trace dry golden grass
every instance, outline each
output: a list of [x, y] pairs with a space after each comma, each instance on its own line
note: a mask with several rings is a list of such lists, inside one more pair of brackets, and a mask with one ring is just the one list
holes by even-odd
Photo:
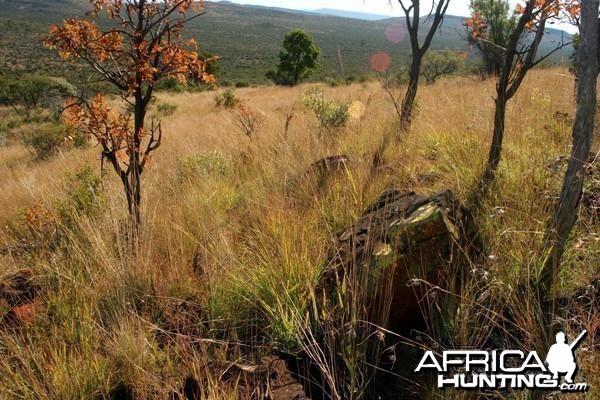
[[[239, 351], [250, 337], [268, 341], [270, 346], [293, 346], [298, 339], [299, 315], [307, 309], [312, 285], [336, 232], [352, 221], [387, 187], [409, 189], [427, 194], [448, 186], [467, 202], [486, 161], [492, 126], [494, 82], [465, 77], [444, 80], [419, 90], [418, 111], [411, 133], [392, 143], [385, 153], [384, 167], [372, 172], [370, 159], [385, 134], [395, 134], [394, 112], [388, 99], [377, 83], [331, 88], [320, 85], [327, 97], [338, 100], [359, 100], [366, 104], [363, 118], [353, 120], [331, 137], [320, 137], [313, 112], [302, 108], [301, 96], [312, 84], [291, 88], [248, 88], [235, 91], [250, 109], [264, 115], [264, 124], [252, 140], [242, 134], [229, 110], [215, 107], [214, 92], [158, 95], [158, 101], [178, 106], [174, 114], [163, 118], [164, 142], [143, 177], [143, 228], [141, 252], [137, 259], [128, 254], [124, 236], [125, 208], [121, 191], [112, 171], [107, 169], [98, 211], [78, 214], [67, 223], [57, 210], [57, 201], [67, 198], [77, 182], [65, 170], [77, 171], [86, 162], [99, 170], [99, 156], [97, 148], [66, 151], [49, 160], [37, 163], [19, 143], [0, 148], [0, 221], [3, 227], [0, 246], [13, 246], [18, 239], [33, 245], [26, 253], [11, 250], [0, 252], [0, 273], [26, 266], [44, 278], [46, 309], [31, 331], [0, 335], [0, 398], [87, 398], [107, 395], [119, 384], [131, 385], [140, 398], [162, 398], [187, 375], [201, 376], [197, 361], [211, 358], [237, 362], [249, 354]], [[548, 159], [569, 153], [570, 127], [552, 121], [554, 111], [573, 113], [572, 78], [564, 68], [533, 71], [509, 107], [505, 149], [495, 193], [477, 216], [491, 260], [485, 267], [504, 289], [525, 281], [539, 267], [541, 234], [550, 215], [552, 199], [543, 198], [558, 186], [561, 176], [549, 174]], [[176, 341], [163, 348], [154, 336], [161, 318], [153, 319], [172, 299], [198, 299], [213, 322], [203, 338], [215, 345], [192, 346]], [[571, 247], [567, 253], [565, 288], [571, 281], [583, 284], [597, 271], [599, 246], [597, 239], [582, 248]], [[333, 154], [347, 154], [354, 160], [346, 177], [335, 178], [321, 187], [305, 174], [313, 161]], [[39, 225], [27, 227], [19, 210], [41, 202], [51, 215]], [[220, 390], [207, 376], [207, 398], [230, 398], [236, 386]], [[531, 330], [526, 345], [537, 345], [535, 321], [522, 321], [523, 329]], [[591, 360], [581, 367], [589, 383], [597, 372]], [[579, 226], [575, 235], [597, 237], [596, 227]], [[295, 114], [288, 133], [283, 132], [288, 114]], [[467, 322], [456, 334], [472, 329]]]

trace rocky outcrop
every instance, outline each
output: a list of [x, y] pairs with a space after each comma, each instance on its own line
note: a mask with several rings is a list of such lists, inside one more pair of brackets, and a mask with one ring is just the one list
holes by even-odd
[[372, 309], [380, 309], [382, 300], [389, 306], [389, 324], [391, 328], [400, 327], [408, 328], [422, 321], [426, 294], [432, 287], [441, 286], [444, 279], [450, 275], [456, 273], [461, 261], [475, 246], [476, 232], [470, 215], [459, 203], [450, 190], [445, 190], [430, 196], [421, 196], [413, 192], [391, 190], [382, 194], [380, 198], [368, 207], [356, 224], [349, 227], [338, 236], [334, 252], [322, 273], [317, 290], [325, 294], [324, 298], [331, 298], [345, 279], [362, 279]]

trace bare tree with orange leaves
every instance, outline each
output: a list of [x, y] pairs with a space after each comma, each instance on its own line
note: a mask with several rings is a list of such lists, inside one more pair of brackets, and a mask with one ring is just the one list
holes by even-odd
[[[529, 70], [548, 58], [552, 54], [569, 44], [561, 40], [552, 51], [539, 56], [538, 51], [546, 29], [546, 24], [565, 18], [574, 18], [579, 12], [579, 0], [566, 1], [556, 0], [523, 0], [523, 4], [517, 4], [515, 11], [519, 17], [510, 35], [507, 47], [501, 49], [503, 54], [500, 72], [496, 86], [496, 107], [494, 115], [494, 130], [486, 168], [480, 183], [479, 198], [488, 192], [490, 184], [494, 181], [500, 160], [504, 135], [504, 127], [506, 116], [506, 106], [508, 102], [517, 92]], [[485, 19], [476, 13], [473, 17], [466, 22], [467, 30], [474, 42], [487, 41], [488, 26]]]
[[[202, 14], [202, 1], [186, 0], [90, 0], [92, 11], [88, 14], [90, 19], [67, 19], [59, 26], [53, 26], [45, 42], [47, 46], [58, 50], [62, 58], [74, 62], [80, 59], [93, 68], [100, 78], [117, 88], [122, 99], [129, 105], [128, 110], [120, 111], [109, 106], [104, 96], [100, 92], [91, 100], [80, 98], [70, 100], [65, 118], [73, 130], [94, 140], [101, 146], [103, 161], [107, 160], [118, 175], [123, 185], [131, 218], [131, 234], [137, 238], [141, 220], [140, 210], [141, 190], [140, 178], [151, 158], [151, 153], [161, 145], [162, 133], [160, 124], [147, 128], [146, 114], [157, 84], [161, 79], [176, 78], [184, 84], [189, 78], [214, 85], [214, 77], [207, 72], [207, 68], [212, 59], [202, 60], [198, 57], [196, 44], [193, 40], [183, 41], [181, 33], [187, 23]], [[103, 31], [94, 19], [104, 12], [113, 23], [113, 27]]]

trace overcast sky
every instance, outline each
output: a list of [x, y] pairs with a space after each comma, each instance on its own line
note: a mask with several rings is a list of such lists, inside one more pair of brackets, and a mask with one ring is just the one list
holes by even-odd
[[[398, 16], [402, 13], [397, 0], [387, 1], [389, 0], [230, 0], [235, 3], [246, 4], [260, 5], [303, 10], [311, 10], [325, 8], [353, 11], [375, 14]], [[463, 16], [469, 15], [469, 0], [451, 0], [448, 10], [448, 14], [452, 15]], [[557, 28], [568, 30], [570, 32], [576, 32], [578, 29], [566, 24], [560, 24]], [[520, 0], [510, 0], [512, 4], [516, 4]], [[428, 1], [424, 1], [423, 4], [428, 4]]]

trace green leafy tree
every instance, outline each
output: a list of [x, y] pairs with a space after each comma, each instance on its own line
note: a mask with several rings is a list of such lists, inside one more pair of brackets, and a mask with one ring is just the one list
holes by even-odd
[[64, 104], [64, 100], [69, 97], [76, 95], [76, 88], [64, 79], [44, 76], [24, 76], [14, 81], [7, 77], [0, 79], [0, 104], [7, 105], [14, 109], [17, 113], [24, 116], [25, 120], [29, 120], [33, 111], [41, 109], [47, 109], [57, 112], [61, 110]]
[[468, 35], [467, 41], [481, 52], [483, 72], [488, 75], [498, 75], [501, 71], [505, 50], [508, 47], [510, 36], [515, 27], [517, 16], [512, 10], [508, 0], [471, 0], [470, 6], [472, 19], [481, 19], [486, 31], [486, 37], [474, 39], [472, 35]]
[[283, 42], [284, 51], [280, 52], [279, 57], [280, 61], [276, 70], [272, 70], [268, 71], [266, 77], [277, 84], [284, 85], [296, 85], [301, 81], [308, 78], [318, 66], [320, 51], [313, 43], [313, 39], [302, 30], [294, 30], [286, 35]]
[[[205, 72], [210, 75], [211, 75], [215, 78], [219, 78], [221, 74], [221, 69], [222, 69], [221, 65], [219, 61], [219, 57], [210, 52], [205, 50], [198, 54], [198, 59], [205, 63]], [[205, 84], [204, 82], [200, 81], [200, 84]]]
[[433, 84], [442, 76], [455, 74], [461, 67], [464, 63], [464, 57], [459, 53], [447, 49], [442, 52], [431, 51], [426, 54], [424, 58], [421, 73], [427, 84]]

